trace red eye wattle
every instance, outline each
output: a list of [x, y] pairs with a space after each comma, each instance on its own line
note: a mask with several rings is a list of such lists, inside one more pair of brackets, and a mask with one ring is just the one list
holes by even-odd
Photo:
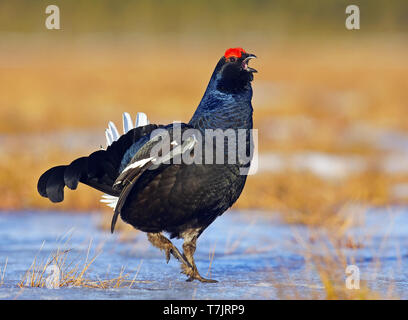
[[231, 57], [240, 58], [241, 58], [242, 54], [242, 53], [246, 53], [244, 49], [237, 47], [239, 48], [233, 48], [227, 49], [224, 55], [225, 58], [227, 59]]

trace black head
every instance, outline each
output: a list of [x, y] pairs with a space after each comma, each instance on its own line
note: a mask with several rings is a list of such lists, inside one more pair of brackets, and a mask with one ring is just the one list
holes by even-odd
[[257, 57], [253, 54], [246, 53], [242, 48], [229, 48], [225, 53], [218, 63], [214, 72], [214, 76], [217, 83], [217, 90], [228, 93], [238, 93], [250, 88], [250, 83], [253, 79], [253, 73], [258, 71], [248, 66], [249, 60]]

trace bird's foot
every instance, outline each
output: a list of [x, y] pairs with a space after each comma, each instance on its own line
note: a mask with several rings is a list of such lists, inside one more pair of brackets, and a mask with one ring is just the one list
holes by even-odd
[[212, 279], [208, 279], [201, 276], [196, 268], [182, 264], [182, 273], [188, 276], [187, 282], [191, 282], [195, 280], [197, 280], [204, 283], [216, 283], [219, 281]]
[[204, 278], [198, 274], [199, 275], [192, 277], [190, 277], [185, 281], [190, 282], [191, 282], [195, 280], [198, 280], [203, 283], [218, 283], [218, 281], [214, 279], [210, 279]]
[[170, 255], [172, 255], [183, 265], [191, 266], [189, 263], [180, 252], [177, 248], [178, 247], [174, 246], [172, 242], [160, 233], [148, 233], [147, 235], [149, 240], [153, 245], [161, 250], [164, 250], [166, 259], [167, 264], [168, 263], [170, 259]]
[[168, 263], [170, 259], [170, 255], [173, 255], [180, 263], [184, 264], [188, 264], [188, 263], [179, 251], [173, 244], [169, 244], [164, 248], [166, 259], [166, 263]]

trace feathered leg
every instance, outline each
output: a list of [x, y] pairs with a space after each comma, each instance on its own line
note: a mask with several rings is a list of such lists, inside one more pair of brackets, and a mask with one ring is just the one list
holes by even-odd
[[170, 259], [170, 254], [172, 254], [181, 264], [186, 266], [187, 267], [191, 268], [191, 267], [188, 262], [180, 252], [173, 244], [172, 242], [160, 233], [147, 233], [147, 236], [150, 243], [154, 246], [160, 249], [165, 251], [166, 258], [166, 262], [168, 263]]
[[196, 245], [197, 237], [193, 237], [190, 239], [186, 240], [183, 244], [183, 254], [190, 266], [184, 265], [182, 265], [183, 273], [190, 277], [186, 280], [189, 281], [198, 280], [202, 282], [210, 283], [214, 283], [219, 282], [216, 280], [203, 278], [199, 273], [194, 260], [194, 254], [196, 250]]

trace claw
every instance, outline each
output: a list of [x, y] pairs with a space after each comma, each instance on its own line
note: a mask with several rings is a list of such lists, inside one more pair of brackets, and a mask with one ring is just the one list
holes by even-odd
[[207, 283], [218, 283], [218, 281], [214, 279], [208, 279], [200, 277], [202, 278], [198, 279], [199, 281]]
[[197, 273], [192, 276], [190, 276], [187, 280], [186, 278], [186, 282], [191, 282], [195, 280], [197, 280], [203, 283], [218, 283], [218, 281], [214, 279], [210, 279], [204, 278], [200, 275]]
[[182, 273], [188, 276], [189, 277], [185, 280], [188, 282], [191, 282], [195, 280], [197, 280], [203, 283], [217, 283], [218, 281], [216, 280], [203, 278], [199, 273], [197, 269], [193, 267], [182, 264], [182, 269], [181, 273]]
[[167, 249], [165, 252], [166, 256], [166, 263], [168, 264], [170, 260], [170, 255], [172, 252], [172, 250], [171, 249]]

